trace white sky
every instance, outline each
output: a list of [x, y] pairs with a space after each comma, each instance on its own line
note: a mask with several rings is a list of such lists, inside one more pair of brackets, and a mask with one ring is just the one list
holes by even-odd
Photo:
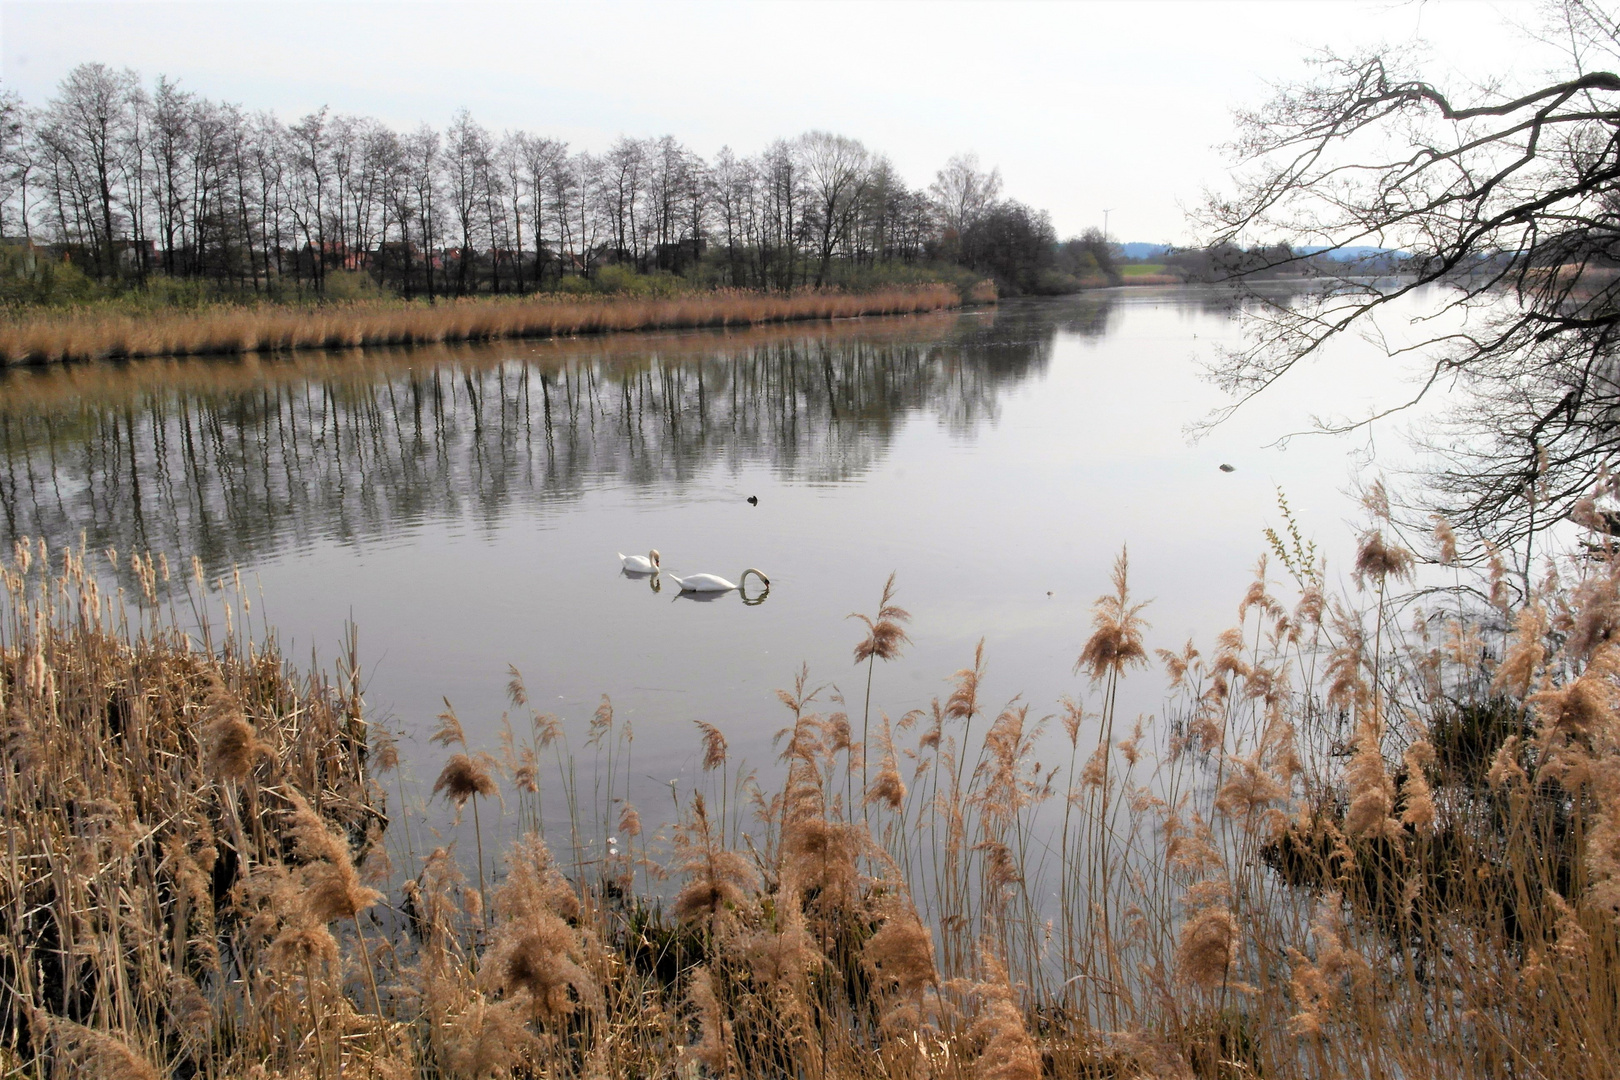
[[672, 135], [707, 157], [724, 144], [751, 155], [772, 140], [819, 128], [854, 136], [890, 157], [912, 185], [924, 185], [952, 153], [971, 149], [1003, 171], [1006, 194], [1050, 211], [1061, 236], [1100, 224], [1106, 207], [1112, 239], [1187, 240], [1181, 209], [1224, 175], [1218, 145], [1230, 135], [1230, 109], [1265, 98], [1267, 84], [1299, 75], [1311, 50], [1427, 41], [1436, 77], [1457, 86], [1498, 78], [1531, 79], [1553, 61], [1526, 30], [1541, 25], [1538, 6], [1509, 0], [1139, 3], [799, 2], [358, 2], [79, 3], [0, 0], [0, 83], [41, 104], [68, 70], [86, 60], [133, 67], [149, 81], [161, 72], [202, 94], [293, 119], [324, 104], [409, 129], [424, 119], [439, 127], [462, 105], [490, 129], [524, 128], [599, 151], [619, 136]]

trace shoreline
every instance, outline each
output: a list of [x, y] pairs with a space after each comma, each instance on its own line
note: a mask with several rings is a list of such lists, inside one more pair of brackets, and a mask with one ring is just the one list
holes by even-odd
[[966, 298], [953, 286], [944, 283], [860, 293], [719, 293], [650, 300], [641, 298], [572, 299], [463, 299], [433, 305], [372, 303], [317, 309], [223, 307], [203, 312], [161, 313], [145, 316], [99, 312], [66, 314], [0, 326], [0, 366], [9, 367], [115, 360], [200, 357], [510, 340], [559, 338], [653, 331], [740, 327], [861, 317], [923, 314], [995, 301], [994, 289], [979, 287]]

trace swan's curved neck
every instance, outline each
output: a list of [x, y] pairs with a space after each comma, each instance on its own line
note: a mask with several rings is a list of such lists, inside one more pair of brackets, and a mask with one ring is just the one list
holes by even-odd
[[751, 574], [757, 576], [767, 589], [770, 587], [770, 579], [761, 571], [754, 568], [748, 568], [743, 572], [739, 578], [739, 585], [746, 582], [747, 577]]

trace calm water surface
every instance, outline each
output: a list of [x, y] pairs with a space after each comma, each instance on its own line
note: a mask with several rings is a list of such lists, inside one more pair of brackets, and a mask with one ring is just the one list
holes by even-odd
[[[984, 638], [993, 705], [1021, 693], [1038, 715], [1087, 688], [1071, 671], [1115, 555], [1129, 545], [1133, 591], [1151, 600], [1149, 646], [1207, 643], [1232, 620], [1283, 491], [1330, 557], [1347, 550], [1356, 507], [1343, 490], [1367, 469], [1365, 440], [1278, 439], [1324, 408], [1352, 413], [1375, 400], [1385, 370], [1355, 344], [1194, 444], [1184, 430], [1222, 400], [1198, 375], [1198, 362], [1236, 334], [1226, 297], [1187, 290], [1137, 290], [1056, 301], [1003, 303], [997, 311], [759, 330], [225, 362], [172, 362], [12, 372], [0, 378], [0, 523], [8, 537], [43, 534], [52, 542], [199, 556], [212, 577], [240, 567], [293, 656], [335, 657], [346, 620], [358, 624], [371, 708], [404, 729], [409, 774], [429, 785], [446, 753], [425, 740], [448, 696], [475, 743], [495, 749], [509, 663], [522, 670], [537, 706], [562, 717], [576, 745], [604, 692], [635, 731], [636, 800], [668, 807], [667, 782], [690, 783], [700, 759], [693, 720], [718, 724], [736, 756], [766, 766], [785, 714], [774, 693], [807, 664], [812, 682], [865, 690], [849, 655], [861, 628], [845, 616], [873, 608], [891, 570], [912, 620], [910, 649], [877, 672], [873, 706], [894, 716], [929, 703]], [[773, 582], [763, 604], [748, 605], [735, 593], [700, 602], [619, 574], [616, 555], [657, 547], [673, 573], [765, 570]], [[1160, 708], [1162, 677], [1146, 671], [1128, 679], [1122, 704], [1131, 714]]]

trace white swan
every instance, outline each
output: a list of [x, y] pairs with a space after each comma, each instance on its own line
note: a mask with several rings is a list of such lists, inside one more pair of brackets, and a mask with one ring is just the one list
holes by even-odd
[[617, 552], [625, 572], [641, 574], [649, 574], [658, 572], [660, 568], [660, 558], [658, 550], [652, 549], [647, 556], [632, 555], [628, 556]]
[[757, 569], [747, 568], [741, 575], [737, 585], [721, 577], [711, 574], [698, 574], [681, 577], [671, 574], [671, 580], [675, 582], [682, 592], [724, 592], [741, 588], [741, 583], [745, 582], [748, 575], [752, 574], [758, 577], [768, 591], [770, 584], [769, 578]]

